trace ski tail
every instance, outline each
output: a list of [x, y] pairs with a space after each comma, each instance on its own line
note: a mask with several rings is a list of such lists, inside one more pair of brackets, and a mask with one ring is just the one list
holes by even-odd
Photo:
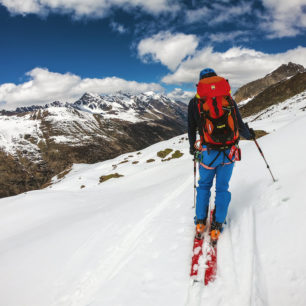
[[193, 252], [191, 268], [190, 277], [193, 277], [191, 278], [196, 279], [198, 275], [199, 265], [199, 260], [202, 255], [203, 255], [203, 251], [202, 246], [203, 246], [204, 238], [202, 239], [195, 237], [194, 239], [193, 248]]
[[[206, 261], [206, 268], [204, 278], [204, 282], [205, 286], [212, 282], [216, 279], [217, 269], [217, 244], [218, 240], [213, 240], [210, 236], [209, 248], [207, 252]], [[212, 222], [214, 210], [211, 210], [210, 215], [210, 227]]]
[[216, 279], [217, 267], [217, 243], [215, 243], [210, 245], [210, 248], [207, 253], [207, 258], [206, 265], [207, 267], [205, 271], [204, 284], [207, 285], [212, 282]]

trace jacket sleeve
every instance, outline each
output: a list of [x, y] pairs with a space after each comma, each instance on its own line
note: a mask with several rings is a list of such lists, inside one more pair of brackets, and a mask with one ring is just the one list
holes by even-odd
[[193, 149], [196, 139], [197, 125], [194, 112], [194, 99], [191, 99], [188, 106], [188, 136], [189, 140], [190, 148], [192, 147]]
[[240, 136], [241, 135], [245, 138], [249, 140], [251, 139], [251, 135], [248, 128], [243, 121], [237, 105], [235, 101], [233, 100], [237, 117], [239, 129]]

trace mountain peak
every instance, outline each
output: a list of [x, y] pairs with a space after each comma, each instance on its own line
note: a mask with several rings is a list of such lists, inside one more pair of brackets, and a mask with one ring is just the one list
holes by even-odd
[[272, 72], [266, 75], [265, 77], [273, 76], [277, 77], [278, 76], [283, 77], [281, 76], [285, 76], [287, 77], [295, 75], [297, 73], [301, 73], [305, 71], [305, 69], [302, 65], [291, 62], [287, 63], [289, 64], [283, 64], [276, 69]]
[[82, 98], [93, 97], [97, 98], [101, 97], [97, 94], [88, 92], [86, 92], [82, 95], [81, 100]]
[[243, 100], [254, 97], [264, 90], [270, 86], [294, 76], [294, 75], [305, 72], [305, 68], [301, 65], [291, 62], [287, 64], [283, 64], [273, 71], [264, 77], [246, 84], [238, 89], [234, 95], [235, 99], [238, 103]]

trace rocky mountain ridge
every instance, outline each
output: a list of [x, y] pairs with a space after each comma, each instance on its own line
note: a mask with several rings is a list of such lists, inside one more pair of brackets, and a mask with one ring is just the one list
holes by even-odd
[[301, 72], [303, 73], [298, 73], [292, 77], [281, 81], [277, 83], [270, 86], [261, 92], [247, 103], [240, 108], [241, 115], [244, 117], [247, 117], [258, 113], [264, 110], [273, 105], [278, 104], [292, 97], [305, 91], [306, 89], [306, 72]]
[[[108, 115], [118, 115], [120, 111], [125, 112], [131, 109], [135, 111], [142, 119], [146, 109], [154, 109], [154, 107], [160, 108], [164, 104], [169, 104], [169, 106], [178, 104], [183, 106], [181, 102], [173, 100], [164, 95], [151, 92], [146, 92], [138, 95], [134, 95], [127, 93], [120, 93], [108, 95], [99, 95], [86, 92], [82, 97], [73, 103], [55, 101], [49, 104], [41, 105], [35, 105], [19, 107], [14, 110], [4, 110], [0, 111], [0, 115], [13, 115], [25, 113], [40, 110], [44, 110], [53, 107], [62, 107], [84, 111], [95, 114], [99, 114], [107, 117]], [[119, 115], [123, 116], [123, 113]], [[123, 117], [122, 117], [124, 119], [128, 119]], [[109, 116], [112, 117], [116, 116]]]
[[301, 73], [305, 72], [305, 68], [301, 65], [296, 64], [291, 62], [287, 63], [289, 64], [284, 64], [279, 67], [275, 70], [264, 77], [246, 84], [238, 89], [235, 93], [234, 97], [237, 103], [238, 103], [244, 100], [249, 99], [254, 97], [269, 87], [279, 82], [287, 79], [297, 74], [297, 73]]

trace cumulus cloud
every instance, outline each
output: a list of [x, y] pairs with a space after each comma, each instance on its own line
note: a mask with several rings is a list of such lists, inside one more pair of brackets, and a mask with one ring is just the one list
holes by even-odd
[[179, 88], [175, 88], [172, 92], [168, 93], [168, 97], [176, 101], [179, 101], [187, 103], [189, 102], [191, 98], [193, 98], [195, 96], [195, 92], [189, 91], [184, 91], [183, 89]]
[[148, 91], [154, 91], [163, 92], [164, 88], [160, 85], [155, 83], [141, 83], [134, 81], [129, 81], [115, 77], [110, 77], [102, 79], [94, 78], [85, 78], [83, 79], [76, 75], [69, 73], [62, 74], [48, 71], [47, 69], [40, 68], [36, 68], [27, 73], [30, 79], [28, 81], [18, 85], [12, 83], [8, 83], [0, 85], [0, 104], [2, 109], [14, 109], [19, 106], [38, 105], [43, 105], [58, 100], [64, 102], [73, 102], [86, 92], [89, 92], [99, 94], [110, 94], [120, 91], [124, 91], [136, 94], [137, 93]]
[[225, 52], [217, 52], [211, 47], [200, 50], [196, 51], [194, 55], [181, 63], [179, 67], [175, 72], [164, 77], [162, 81], [168, 84], [173, 84], [197, 82], [200, 70], [208, 66], [214, 69], [219, 74], [229, 79], [230, 82], [233, 87], [239, 87], [246, 83], [264, 76], [282, 64], [287, 63], [290, 61], [306, 66], [306, 47], [298, 47], [283, 53], [269, 54], [250, 49], [238, 47], [231, 48]]
[[305, 30], [306, 26], [306, 0], [262, 0], [263, 5], [265, 6], [269, 14], [265, 16], [266, 20], [261, 24], [261, 29], [268, 31], [270, 38], [277, 38], [295, 36], [301, 33], [302, 30]]
[[158, 14], [164, 12], [172, 12], [178, 8], [177, 4], [169, 3], [170, 0], [156, 0], [152, 1], [142, 0], [114, 0], [110, 1], [106, 0], [37, 0], [0, 0], [0, 3], [6, 7], [11, 13], [24, 15], [32, 13], [41, 15], [45, 15], [50, 12], [63, 13], [71, 13], [77, 17], [87, 16], [88, 17], [104, 17], [112, 7], [119, 7], [126, 10], [135, 7], [140, 8], [147, 12], [154, 14]]
[[199, 43], [198, 38], [194, 35], [188, 35], [181, 33], [173, 34], [169, 32], [161, 32], [149, 38], [146, 38], [140, 41], [137, 48], [139, 56], [145, 63], [149, 59], [156, 62], [160, 62], [171, 70], [175, 70], [182, 60], [187, 56], [194, 53]]

